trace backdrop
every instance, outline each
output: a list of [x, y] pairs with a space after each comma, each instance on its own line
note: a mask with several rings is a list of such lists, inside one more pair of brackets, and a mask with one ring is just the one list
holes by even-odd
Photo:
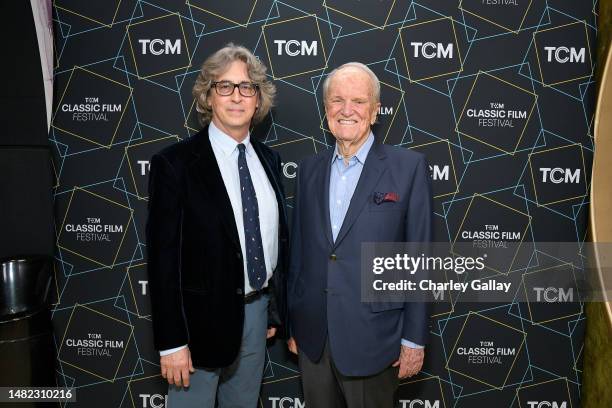
[[[199, 0], [109, 0], [102, 2], [55, 0], [53, 10], [56, 52], [54, 113], [50, 139], [54, 152], [57, 251], [55, 264], [54, 305], [59, 384], [77, 387], [77, 407], [164, 407], [165, 388], [159, 374], [159, 356], [153, 348], [144, 238], [149, 158], [157, 151], [198, 131], [191, 89], [203, 59], [230, 41], [247, 46], [267, 65], [278, 90], [277, 105], [265, 123], [253, 132], [282, 155], [288, 205], [292, 204], [293, 184], [300, 159], [332, 147], [321, 98], [321, 82], [336, 65], [355, 60], [367, 64], [382, 80], [382, 104], [375, 132], [378, 141], [420, 151], [428, 156], [434, 190], [436, 241], [481, 243], [495, 249], [519, 243], [526, 254], [508, 257], [506, 262], [487, 265], [486, 273], [468, 279], [507, 276], [524, 283], [502, 303], [467, 304], [442, 292], [432, 315], [431, 337], [422, 374], [401, 382], [398, 398], [399, 407], [578, 407], [580, 396], [584, 320], [581, 303], [558, 295], [552, 307], [539, 307], [525, 291], [524, 282], [577, 268], [576, 253], [559, 258], [538, 249], [538, 241], [581, 242], [585, 241], [592, 143], [594, 46], [598, 2], [567, 0], [240, 0], [211, 1]], [[303, 408], [297, 364], [280, 341], [269, 345], [260, 403], [262, 407]], [[475, 358], [480, 349], [487, 356]]]

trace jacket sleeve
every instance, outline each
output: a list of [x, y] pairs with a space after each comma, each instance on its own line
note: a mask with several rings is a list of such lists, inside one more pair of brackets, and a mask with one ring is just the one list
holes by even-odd
[[[432, 193], [428, 168], [425, 158], [423, 156], [416, 165], [409, 198], [408, 210], [406, 216], [406, 222], [407, 228], [405, 240], [411, 243], [427, 252], [427, 247], [432, 239], [432, 224], [433, 220]], [[429, 305], [424, 294], [421, 302], [414, 302], [406, 303], [404, 311], [403, 339], [419, 345], [426, 345], [429, 331]], [[424, 271], [416, 271], [418, 278], [425, 278]]]
[[148, 217], [146, 227], [147, 255], [147, 267], [152, 309], [154, 340], [156, 350], [164, 350], [174, 348], [188, 343], [188, 334], [182, 305], [181, 286], [181, 257], [180, 253], [182, 214], [179, 180], [175, 170], [168, 160], [162, 155], [156, 153], [151, 160], [149, 183]]

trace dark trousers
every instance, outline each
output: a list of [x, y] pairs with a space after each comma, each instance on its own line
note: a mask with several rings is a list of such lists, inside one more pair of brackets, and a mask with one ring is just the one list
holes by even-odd
[[300, 349], [299, 354], [299, 366], [301, 371], [304, 396], [308, 408], [392, 408], [395, 402], [394, 397], [399, 384], [398, 375], [399, 367], [389, 367], [377, 374], [371, 376], [359, 377], [346, 376], [340, 373], [333, 363], [333, 358], [330, 353], [329, 341], [327, 340], [322, 356], [318, 362], [312, 362]]

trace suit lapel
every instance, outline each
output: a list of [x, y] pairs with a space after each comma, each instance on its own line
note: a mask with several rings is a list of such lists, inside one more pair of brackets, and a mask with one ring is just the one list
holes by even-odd
[[[338, 246], [347, 234], [363, 209], [367, 201], [372, 198], [372, 193], [377, 185], [378, 181], [385, 171], [384, 159], [386, 156], [378, 144], [374, 143], [371, 148], [368, 154], [358, 182], [342, 225], [334, 244], [334, 249]], [[327, 190], [329, 190], [329, 174], [328, 179]], [[329, 217], [329, 209], [328, 212], [328, 219]]]
[[314, 164], [314, 173], [311, 180], [306, 181], [306, 186], [312, 186], [299, 194], [306, 194], [305, 202], [313, 203], [314, 217], [313, 222], [317, 222], [319, 225], [323, 226], [322, 230], [330, 246], [333, 246], [333, 240], [329, 209], [329, 194], [331, 163], [331, 159], [334, 151], [333, 147], [318, 156], [318, 162]]
[[231, 203], [216, 160], [208, 135], [208, 126], [196, 135], [192, 136], [195, 138], [194, 159], [190, 164], [190, 168], [192, 172], [192, 176], [201, 183], [207, 192], [207, 196], [211, 198], [218, 210], [227, 233], [238, 249], [241, 248]]
[[320, 175], [323, 179], [317, 183], [323, 187], [323, 193], [322, 195], [323, 199], [321, 202], [322, 206], [321, 210], [323, 219], [324, 230], [326, 237], [331, 245], [333, 246], [333, 236], [331, 227], [331, 223], [329, 207], [329, 192], [330, 184], [331, 162], [332, 156], [335, 150], [332, 148], [329, 154], [324, 155], [324, 161], [323, 165], [318, 167], [321, 168]]

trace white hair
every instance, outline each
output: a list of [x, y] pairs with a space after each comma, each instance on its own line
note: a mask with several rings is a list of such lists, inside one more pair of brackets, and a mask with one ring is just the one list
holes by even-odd
[[370, 78], [371, 85], [372, 89], [372, 98], [375, 103], [380, 103], [380, 83], [377, 77], [374, 73], [369, 67], [362, 63], [358, 62], [348, 62], [336, 68], [328, 75], [324, 81], [323, 86], [323, 95], [324, 101], [327, 100], [327, 97], [329, 89], [329, 85], [333, 77], [342, 70], [348, 68], [355, 68], [361, 70], [367, 74]]

